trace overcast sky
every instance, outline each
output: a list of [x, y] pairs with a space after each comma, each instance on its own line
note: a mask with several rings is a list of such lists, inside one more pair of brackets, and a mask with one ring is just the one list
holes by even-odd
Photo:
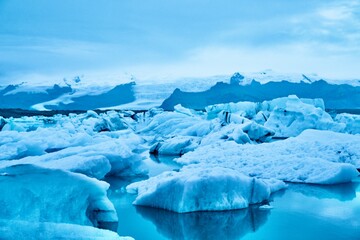
[[280, 72], [315, 73], [325, 77], [336, 78], [360, 78], [360, 0], [190, 0], [50, 0], [0, 0], [0, 84], [36, 75], [52, 75], [61, 78], [72, 74], [83, 75], [94, 73], [126, 72], [142, 78], [168, 76], [179, 77], [230, 74], [236, 71], [249, 72], [271, 69]]

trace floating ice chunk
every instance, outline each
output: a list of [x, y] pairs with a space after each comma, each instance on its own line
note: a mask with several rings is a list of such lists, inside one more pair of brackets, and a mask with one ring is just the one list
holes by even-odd
[[256, 123], [251, 121], [252, 122], [245, 123], [241, 126], [243, 131], [248, 135], [250, 139], [256, 141], [263, 142], [267, 141], [267, 139], [272, 137], [275, 133], [274, 131], [268, 128]]
[[2, 189], [0, 193], [0, 201], [3, 206], [0, 210], [0, 217], [9, 221], [17, 220], [33, 222], [50, 222], [65, 223], [94, 226], [100, 226], [104, 223], [118, 222], [117, 215], [114, 207], [107, 197], [108, 184], [104, 182], [78, 174], [65, 171], [41, 168], [31, 165], [17, 165], [0, 169], [0, 188]]
[[249, 120], [242, 124], [237, 124], [231, 123], [227, 125], [222, 127], [218, 126], [212, 132], [206, 136], [201, 140], [201, 145], [205, 145], [212, 144], [217, 141], [222, 140], [227, 140], [234, 141], [237, 143], [242, 144], [249, 143], [253, 141], [258, 142], [264, 142], [271, 138], [274, 133], [271, 129], [265, 127], [252, 121]]
[[196, 112], [193, 110], [186, 108], [185, 109], [182, 105], [181, 107], [181, 104], [177, 104], [179, 105], [174, 106], [174, 111], [180, 113], [184, 114], [188, 116], [192, 116], [196, 115]]
[[178, 172], [166, 172], [157, 176], [144, 181], [133, 183], [128, 186], [127, 191], [139, 194], [132, 204], [161, 208], [181, 213], [199, 211], [216, 211], [246, 208], [251, 204], [260, 203], [269, 199], [271, 192], [270, 186], [265, 182], [259, 179], [248, 177], [234, 170], [217, 166], [210, 168], [184, 168]]
[[218, 115], [218, 117], [223, 125], [230, 124], [228, 123], [243, 124], [248, 122], [252, 122], [250, 120], [244, 117], [237, 113], [232, 113], [225, 111], [221, 111]]
[[100, 140], [100, 143], [85, 146], [71, 147], [54, 152], [39, 156], [26, 157], [19, 160], [7, 161], [0, 161], [0, 167], [4, 167], [19, 164], [31, 164], [43, 167], [50, 168], [67, 170], [76, 172], [101, 179], [107, 174], [122, 176], [132, 176], [142, 174], [144, 174], [144, 170], [142, 167], [143, 161], [143, 157], [137, 152], [135, 147], [124, 143], [123, 139], [115, 139], [104, 136], [104, 138], [94, 138]]
[[[243, 127], [238, 126], [234, 126], [233, 131], [232, 133], [228, 134], [228, 140], [234, 140], [236, 143], [241, 144], [250, 143], [251, 141], [249, 135], [244, 132], [242, 128]], [[224, 134], [223, 136], [225, 136]]]
[[129, 176], [143, 174], [142, 162], [143, 158], [140, 153], [146, 151], [142, 145], [145, 141], [130, 130], [119, 131], [103, 133], [98, 133], [92, 136], [82, 132], [72, 134], [66, 130], [55, 128], [40, 128], [35, 131], [18, 133], [13, 131], [7, 132], [0, 132], [0, 149], [2, 153], [0, 156], [0, 160], [9, 160], [20, 159], [13, 162], [4, 161], [0, 162], [0, 166], [4, 167], [16, 164], [32, 164], [48, 168], [53, 168], [67, 170], [82, 173], [95, 178], [101, 179], [108, 173], [116, 175]]
[[93, 138], [89, 135], [83, 132], [70, 133], [69, 131], [56, 127], [51, 128], [39, 128], [34, 131], [28, 132], [6, 131], [0, 132], [0, 151], [1, 153], [0, 160], [4, 160], [19, 159], [27, 156], [31, 156], [42, 155], [48, 152], [59, 150], [67, 147], [74, 146], [79, 146], [90, 144], [93, 142]]
[[81, 125], [84, 126], [88, 126], [91, 130], [95, 132], [110, 131], [114, 131], [123, 130], [129, 128], [129, 125], [125, 119], [117, 112], [113, 111], [109, 111], [109, 112], [98, 115], [94, 115], [93, 113], [89, 112], [86, 114], [85, 119], [82, 120]]
[[259, 209], [264, 210], [273, 209], [273, 206], [269, 205], [265, 204], [267, 205], [263, 205], [259, 207]]
[[256, 111], [258, 108], [259, 104], [257, 103], [243, 101], [245, 102], [230, 103], [218, 104], [212, 105], [205, 107], [205, 109], [208, 115], [208, 119], [212, 119], [216, 117], [221, 111], [224, 111], [230, 113], [237, 113], [242, 116], [247, 118], [251, 118], [256, 115]]
[[206, 107], [207, 115], [208, 119], [219, 118], [223, 124], [234, 123], [239, 124], [243, 124], [247, 122], [251, 119], [257, 123], [264, 125], [265, 127], [274, 131], [276, 137], [283, 137], [296, 136], [306, 129], [314, 129], [342, 131], [345, 126], [345, 124], [334, 122], [330, 115], [325, 112], [324, 103], [322, 99], [300, 99], [294, 95], [289, 95], [291, 96], [274, 99], [270, 101], [265, 101], [261, 103], [245, 102], [218, 104]]
[[12, 131], [23, 132], [27, 130], [23, 127], [14, 122], [11, 118], [4, 126], [3, 124], [2, 131]]
[[312, 106], [314, 108], [319, 108], [324, 111], [325, 111], [325, 105], [323, 99], [319, 98], [312, 99], [304, 98], [299, 98], [295, 95], [290, 95], [287, 97], [283, 97], [274, 99], [270, 101], [266, 101], [262, 102], [260, 107], [262, 111], [272, 111], [276, 109], [277, 108], [286, 108], [289, 104], [289, 102], [293, 102], [291, 103], [297, 105], [299, 104], [302, 105], [302, 103], [308, 105]]
[[112, 231], [96, 228], [89, 226], [85, 226], [72, 224], [62, 223], [40, 222], [18, 221], [12, 221], [0, 220], [0, 234], [3, 239], [20, 239], [35, 240], [58, 239], [69, 239], [86, 240], [90, 239], [105, 240], [134, 240], [130, 237], [121, 237], [116, 233]]
[[192, 151], [200, 144], [201, 138], [197, 137], [178, 136], [178, 137], [171, 138], [164, 140], [166, 141], [159, 142], [153, 145], [150, 149], [150, 153], [158, 154], [163, 155], [182, 155], [187, 152]]
[[146, 127], [138, 130], [139, 133], [143, 135], [152, 135], [165, 137], [168, 136], [196, 136], [201, 137], [211, 132], [213, 125], [211, 121], [207, 121], [199, 116], [188, 116], [184, 114], [175, 112], [164, 112], [154, 116]]
[[270, 113], [267, 111], [259, 111], [252, 120], [259, 124], [264, 125], [265, 121], [266, 122], [269, 117]]
[[344, 132], [352, 134], [360, 134], [360, 115], [351, 114], [345, 113], [341, 113], [343, 114], [337, 114], [334, 120], [337, 122], [345, 124], [346, 126], [344, 130]]
[[311, 129], [330, 130], [341, 131], [345, 127], [344, 124], [341, 124], [334, 122], [330, 115], [320, 108], [317, 108], [312, 105], [304, 103], [300, 99], [295, 96], [289, 96], [288, 98], [284, 98], [282, 103], [285, 104], [285, 107], [275, 107], [271, 113], [264, 126], [271, 129], [275, 131], [275, 137], [287, 137], [296, 136], [306, 129]]
[[215, 143], [213, 142], [224, 141], [234, 141], [240, 144], [250, 143], [251, 141], [249, 137], [243, 130], [241, 125], [237, 124], [232, 124], [231, 122], [231, 124], [221, 127], [220, 125], [215, 128], [211, 133], [204, 137], [201, 141], [201, 145], [207, 145]]
[[324, 101], [321, 99], [315, 99], [297, 98], [294, 94], [287, 97], [277, 98], [269, 101], [259, 102], [258, 103], [252, 102], [243, 101], [235, 103], [229, 103], [210, 105], [205, 108], [209, 119], [213, 119], [222, 111], [230, 113], [236, 113], [241, 116], [251, 119], [255, 117], [258, 112], [262, 111], [266, 111], [270, 112], [277, 108], [286, 108], [289, 101], [293, 99], [301, 103], [305, 104], [310, 105], [315, 108], [319, 108], [324, 111], [325, 111]]
[[328, 131], [312, 130], [306, 130], [297, 137], [291, 138], [285, 141], [281, 141], [277, 144], [278, 148], [275, 153], [283, 151], [289, 154], [307, 157], [313, 157], [337, 163], [348, 163], [355, 166], [356, 168], [360, 168], [360, 135], [355, 135]]
[[208, 145], [198, 147], [195, 151], [187, 153], [180, 158], [176, 159], [178, 163], [187, 165], [192, 164], [200, 164], [203, 168], [211, 166], [219, 166], [230, 167], [249, 176], [255, 176], [263, 178], [274, 178], [285, 181], [296, 182], [326, 184], [333, 184], [337, 183], [348, 182], [357, 177], [359, 173], [355, 169], [360, 167], [360, 135], [355, 135], [345, 134], [328, 131], [310, 130], [306, 130], [300, 136], [281, 141], [256, 145], [240, 145], [230, 141], [226, 142], [218, 142]]

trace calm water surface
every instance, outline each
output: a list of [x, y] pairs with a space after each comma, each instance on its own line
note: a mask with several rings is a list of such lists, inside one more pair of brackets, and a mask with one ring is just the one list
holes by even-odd
[[[263, 209], [256, 206], [246, 209], [234, 211], [210, 212], [199, 212], [183, 214], [179, 214], [163, 210], [144, 207], [136, 207], [131, 204], [135, 197], [124, 192], [124, 187], [129, 183], [118, 179], [106, 179], [111, 183], [110, 199], [114, 204], [118, 213], [119, 221], [118, 234], [127, 235], [139, 240], [184, 239], [242, 239], [247, 240], [254, 239], [258, 240], [265, 239], [290, 239], [295, 240], [314, 239], [318, 240], [325, 239], [332, 239], [337, 240], [342, 239], [353, 240], [360, 239], [360, 177], [352, 183], [337, 185], [327, 186], [296, 184], [290, 184], [288, 188], [273, 195], [270, 209]], [[177, 169], [176, 165], [163, 164], [164, 161], [170, 163], [169, 159], [158, 159], [150, 164], [150, 175], [154, 175], [166, 170]]]

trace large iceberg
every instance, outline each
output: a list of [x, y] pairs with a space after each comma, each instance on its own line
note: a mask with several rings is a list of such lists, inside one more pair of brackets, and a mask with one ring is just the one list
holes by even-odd
[[143, 174], [145, 170], [142, 168], [143, 160], [143, 156], [141, 155], [132, 148], [127, 145], [122, 138], [116, 139], [110, 138], [105, 136], [101, 137], [97, 138], [93, 138], [99, 141], [99, 143], [86, 146], [69, 147], [55, 152], [44, 154], [40, 156], [31, 156], [22, 158], [18, 160], [4, 161], [0, 161], [0, 167], [4, 167], [12, 165], [23, 164], [31, 164], [47, 168], [62, 169], [85, 174], [89, 176], [101, 179], [108, 174], [122, 176], [131, 176]]
[[64, 223], [40, 222], [18, 221], [12, 221], [0, 220], [0, 234], [2, 239], [19, 239], [36, 240], [59, 239], [90, 240], [88, 239], [107, 240], [134, 240], [130, 237], [120, 237], [117, 233], [107, 230], [86, 226]]
[[0, 201], [2, 204], [0, 211], [1, 218], [11, 221], [45, 222], [66, 223], [93, 226], [101, 226], [107, 223], [117, 223], [117, 215], [114, 207], [107, 197], [107, 191], [109, 184], [80, 174], [59, 170], [53, 170], [44, 168], [40, 168], [32, 165], [16, 165], [9, 167], [0, 169], [0, 187], [2, 190], [0, 193]]
[[292, 182], [314, 183], [321, 184], [333, 184], [350, 181], [359, 175], [356, 169], [360, 167], [360, 136], [333, 132], [329, 131], [310, 130], [306, 130], [298, 137], [276, 142], [254, 145], [252, 144], [240, 145], [233, 142], [218, 142], [213, 144], [200, 147], [194, 151], [188, 153], [177, 159], [177, 162], [187, 165], [192, 164], [197, 164], [204, 168], [211, 166], [221, 166], [230, 167], [249, 176], [255, 176], [263, 178], [275, 178], [281, 180]]
[[201, 137], [211, 132], [213, 128], [213, 124], [211, 121], [207, 121], [200, 116], [196, 115], [194, 116], [190, 116], [186, 114], [177, 112], [163, 112], [154, 116], [146, 126], [137, 130], [141, 135], [149, 135], [167, 137], [178, 136], [176, 135], [185, 136], [196, 136]]
[[352, 134], [360, 134], [360, 115], [351, 114], [347, 113], [343, 113], [341, 114], [337, 114], [334, 120], [337, 122], [344, 124], [345, 124], [346, 128], [345, 126], [344, 132], [346, 132]]
[[323, 99], [301, 99], [293, 95], [289, 95], [291, 96], [274, 99], [270, 101], [258, 102], [259, 103], [247, 102], [230, 103], [213, 105], [206, 107], [207, 115], [210, 119], [217, 117], [221, 112], [225, 116], [223, 122], [232, 123], [239, 123], [240, 117], [251, 119], [269, 129], [274, 131], [276, 137], [287, 137], [296, 136], [306, 129], [334, 130], [335, 131], [346, 131], [344, 123], [334, 121], [331, 117], [325, 110]]
[[248, 207], [251, 204], [261, 203], [269, 200], [271, 193], [286, 186], [280, 181], [266, 181], [246, 176], [232, 169], [215, 166], [211, 168], [184, 168], [177, 172], [167, 172], [143, 181], [131, 184], [127, 187], [127, 191], [138, 194], [134, 202], [135, 205], [156, 207], [181, 213], [199, 211], [215, 211], [239, 209]]
[[142, 167], [143, 156], [139, 154], [145, 150], [143, 146], [145, 140], [133, 132], [130, 125], [131, 121], [129, 117], [125, 118], [122, 114], [112, 111], [99, 115], [93, 111], [89, 111], [85, 114], [65, 116], [55, 116], [46, 120], [52, 124], [40, 126], [34, 129], [32, 128], [37, 122], [41, 122], [45, 119], [34, 117], [33, 119], [19, 119], [10, 121], [18, 124], [27, 131], [20, 132], [12, 129], [0, 131], [0, 160], [8, 160], [0, 162], [0, 167], [4, 167], [16, 164], [31, 164], [49, 168], [68, 170], [85, 174], [89, 176], [101, 179], [108, 174], [123, 176], [137, 175], [145, 173]]
[[334, 122], [334, 121], [329, 114], [325, 112], [322, 108], [314, 106], [310, 104], [305, 103], [295, 96], [289, 96], [285, 102], [285, 106], [282, 107], [278, 106], [271, 111], [270, 115], [264, 125], [264, 126], [269, 128], [275, 131], [275, 136], [280, 137], [287, 137], [296, 136], [306, 129], [333, 130], [338, 131], [342, 131], [346, 125]]

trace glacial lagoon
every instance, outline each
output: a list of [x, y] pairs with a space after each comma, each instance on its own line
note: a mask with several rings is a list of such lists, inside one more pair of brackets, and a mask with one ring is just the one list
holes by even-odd
[[[109, 197], [115, 206], [119, 216], [118, 233], [122, 236], [126, 235], [145, 240], [186, 239], [230, 239], [255, 240], [268, 239], [317, 240], [321, 239], [334, 240], [344, 239], [349, 240], [360, 239], [360, 177], [353, 182], [344, 184], [332, 185], [288, 184], [288, 188], [273, 194], [272, 199], [268, 206], [254, 205], [246, 209], [231, 211], [207, 212], [196, 212], [181, 214], [160, 209], [146, 207], [132, 206], [135, 196], [125, 192], [125, 187], [129, 182], [114, 178], [106, 180], [111, 184]], [[150, 175], [156, 175], [163, 171], [176, 169], [177, 165], [171, 164], [171, 158], [160, 158], [147, 163], [150, 167]]]

